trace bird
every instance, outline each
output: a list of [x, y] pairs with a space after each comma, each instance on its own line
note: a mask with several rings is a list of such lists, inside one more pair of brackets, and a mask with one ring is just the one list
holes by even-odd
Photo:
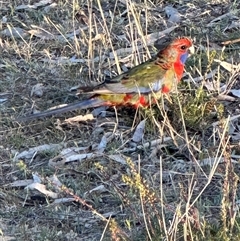
[[131, 106], [134, 108], [147, 107], [158, 100], [162, 95], [170, 92], [177, 83], [181, 80], [184, 70], [184, 66], [189, 54], [194, 53], [193, 41], [187, 37], [178, 37], [171, 42], [164, 48], [159, 51], [156, 56], [146, 61], [111, 79], [92, 87], [84, 88], [82, 90], [83, 94], [90, 94], [90, 98], [78, 102], [66, 105], [66, 106], [48, 110], [23, 117], [18, 118], [18, 121], [23, 122], [44, 117], [51, 116], [64, 113], [78, 109], [84, 109], [93, 108], [101, 106]]

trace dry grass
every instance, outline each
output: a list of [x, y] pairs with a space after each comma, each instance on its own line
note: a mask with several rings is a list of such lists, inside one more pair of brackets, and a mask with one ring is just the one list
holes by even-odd
[[[1, 24], [0, 29], [0, 100], [7, 98], [0, 105], [0, 201], [0, 240], [129, 240], [239, 240], [239, 223], [238, 198], [240, 194], [238, 181], [239, 139], [239, 98], [232, 102], [218, 100], [222, 85], [226, 84], [226, 96], [233, 89], [239, 89], [239, 71], [228, 71], [220, 66], [214, 59], [222, 60], [235, 64], [239, 63], [239, 42], [222, 46], [221, 42], [240, 38], [239, 27], [230, 28], [232, 23], [239, 23], [239, 1], [132, 1], [77, 1], [61, 0], [33, 8], [26, 5], [35, 5], [36, 1], [17, 1], [0, 1]], [[187, 75], [183, 78], [189, 80], [179, 86], [177, 94], [172, 94], [170, 100], [164, 100], [169, 110], [163, 109], [160, 101], [159, 106], [137, 112], [127, 109], [110, 110], [106, 117], [99, 117], [91, 121], [70, 123], [63, 121], [68, 117], [89, 113], [91, 110], [74, 112], [25, 124], [16, 123], [15, 119], [36, 110], [44, 110], [55, 105], [77, 101], [76, 95], [69, 90], [75, 85], [90, 85], [110, 77], [146, 60], [156, 53], [158, 47], [175, 37], [185, 35], [194, 38], [197, 51], [189, 60], [186, 69]], [[181, 13], [181, 21], [174, 30], [175, 24], [169, 22], [163, 9], [171, 3]], [[142, 119], [146, 119], [144, 139], [134, 146], [131, 140], [135, 128]], [[30, 188], [33, 178], [41, 180], [41, 189]], [[209, 82], [214, 85], [214, 90], [201, 89]], [[215, 74], [209, 78], [205, 77], [214, 70]], [[41, 150], [31, 149], [45, 144]], [[44, 195], [45, 189], [53, 193]], [[157, 35], [168, 29], [165, 35]], [[199, 82], [195, 77], [204, 77]], [[33, 90], [37, 86], [40, 93]]]

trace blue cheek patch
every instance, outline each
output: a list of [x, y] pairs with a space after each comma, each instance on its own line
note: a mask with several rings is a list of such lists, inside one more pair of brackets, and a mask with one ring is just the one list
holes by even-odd
[[187, 52], [185, 53], [180, 56], [180, 61], [183, 63], [181, 64], [185, 64], [185, 63], [188, 57], [188, 53]]

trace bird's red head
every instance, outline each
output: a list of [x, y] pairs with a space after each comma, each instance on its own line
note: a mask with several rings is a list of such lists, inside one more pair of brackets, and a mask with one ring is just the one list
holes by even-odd
[[180, 52], [184, 52], [190, 48], [193, 44], [191, 39], [187, 37], [180, 37], [176, 39], [171, 42], [170, 46], [177, 49]]
[[178, 54], [179, 57], [182, 64], [186, 64], [185, 63], [188, 57], [189, 53], [194, 53], [194, 49], [193, 44], [191, 39], [186, 37], [181, 37], [176, 39], [169, 45], [170, 49], [174, 49]]
[[160, 51], [159, 52], [157, 56], [165, 62], [168, 63], [178, 63], [184, 65], [186, 61], [189, 54], [190, 53], [194, 52], [193, 44], [191, 39], [186, 37], [179, 37], [171, 42], [168, 46]]

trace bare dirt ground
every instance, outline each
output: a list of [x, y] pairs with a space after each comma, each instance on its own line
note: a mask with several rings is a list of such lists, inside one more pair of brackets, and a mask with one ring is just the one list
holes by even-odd
[[[240, 72], [240, 5], [238, 1], [186, 1], [147, 1], [120, 0], [116, 1], [72, 1], [68, 0], [26, 1], [0, 1], [0, 171], [0, 240], [134, 240], [239, 240], [239, 156]], [[195, 54], [189, 58], [183, 80], [177, 92], [159, 101], [159, 105], [136, 111], [129, 108], [110, 108], [103, 114], [93, 118], [91, 110], [78, 110], [58, 116], [21, 123], [16, 118], [62, 104], [75, 102], [87, 97], [75, 97], [76, 86], [89, 86], [121, 73], [153, 56], [159, 48], [178, 36], [188, 36], [194, 40]], [[136, 133], [140, 123], [140, 131]]]

